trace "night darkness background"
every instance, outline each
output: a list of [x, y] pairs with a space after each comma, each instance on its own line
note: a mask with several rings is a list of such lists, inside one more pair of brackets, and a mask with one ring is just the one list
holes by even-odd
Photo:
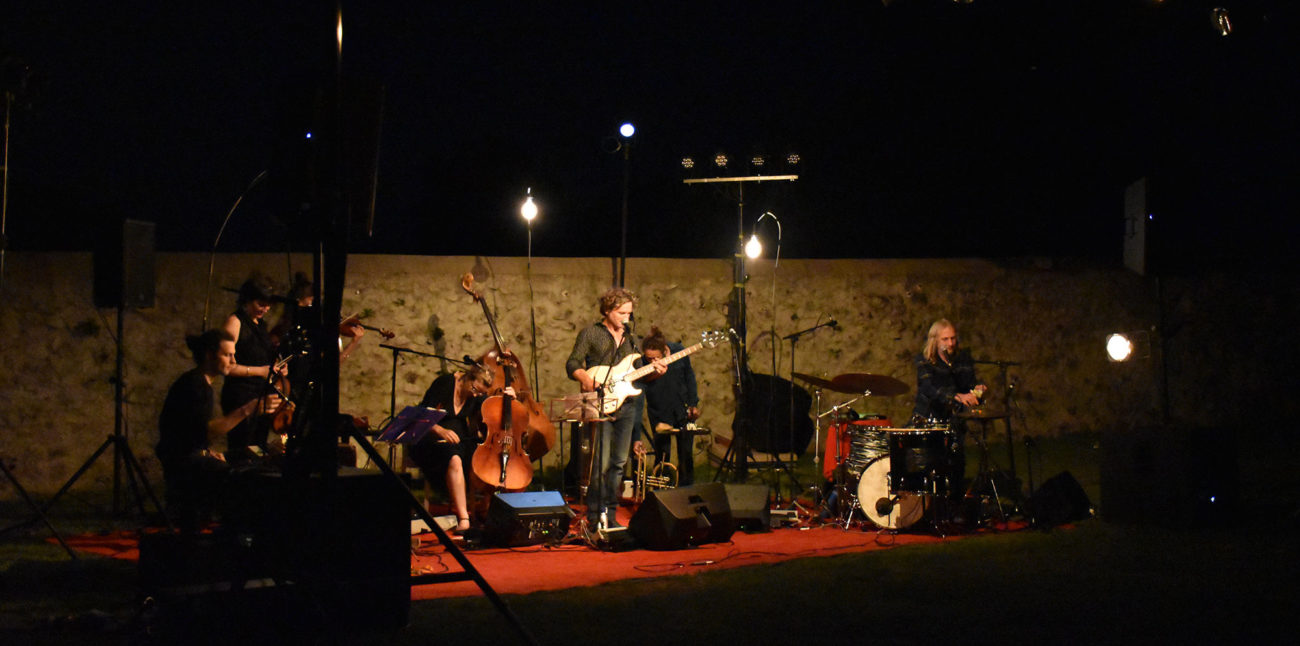
[[[544, 212], [534, 226], [533, 254], [541, 256], [618, 256], [624, 156], [612, 150], [617, 126], [626, 119], [638, 126], [630, 156], [629, 256], [728, 257], [738, 236], [734, 189], [682, 185], [681, 156], [801, 155], [800, 181], [746, 186], [746, 224], [768, 209], [782, 220], [784, 257], [1079, 256], [1119, 260], [1125, 185], [1145, 174], [1151, 178], [1153, 212], [1189, 253], [1255, 259], [1283, 252], [1296, 232], [1295, 147], [1297, 8], [1281, 0], [1246, 2], [895, 0], [890, 3], [697, 3], [686, 10], [642, 2], [603, 2], [584, 7], [498, 3], [344, 2], [344, 69], [385, 86], [373, 239], [354, 241], [352, 251], [370, 253], [524, 255], [527, 237], [517, 206], [530, 186]], [[12, 118], [8, 239], [12, 250], [89, 250], [121, 216], [155, 221], [160, 251], [208, 250], [228, 208], [274, 155], [278, 112], [332, 60], [332, 3], [304, 12], [294, 2], [98, 3], [9, 1], [0, 10], [0, 48], [6, 56], [5, 83], [22, 87]], [[251, 191], [221, 242], [222, 250], [273, 251], [285, 248], [286, 230], [273, 179]], [[1234, 32], [1221, 37], [1210, 18], [1213, 6], [1228, 8]]]

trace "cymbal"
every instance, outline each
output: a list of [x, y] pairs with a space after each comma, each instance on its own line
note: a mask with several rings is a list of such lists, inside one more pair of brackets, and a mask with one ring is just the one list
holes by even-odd
[[992, 420], [1003, 419], [1009, 417], [1008, 412], [1001, 410], [977, 408], [968, 411], [957, 413], [956, 416], [961, 419], [984, 420]]
[[809, 384], [822, 389], [833, 390], [839, 391], [830, 381], [824, 379], [801, 373], [796, 372], [791, 375], [796, 379], [801, 380]]
[[874, 396], [895, 396], [905, 394], [911, 389], [906, 384], [899, 380], [890, 376], [861, 373], [845, 373], [832, 378], [830, 388], [839, 392], [848, 393], [863, 393], [868, 392]]

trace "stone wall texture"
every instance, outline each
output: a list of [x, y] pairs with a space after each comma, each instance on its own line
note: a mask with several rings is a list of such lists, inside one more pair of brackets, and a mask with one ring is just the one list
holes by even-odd
[[[1286, 277], [1223, 274], [1157, 281], [1096, 263], [1056, 260], [802, 260], [754, 261], [748, 268], [749, 357], [752, 371], [790, 377], [790, 343], [780, 338], [834, 317], [841, 327], [816, 331], [798, 341], [795, 371], [821, 377], [862, 372], [893, 376], [914, 387], [913, 360], [933, 319], [947, 317], [957, 324], [963, 343], [978, 358], [1017, 362], [1008, 369], [1023, 415], [1018, 431], [1040, 436], [1155, 424], [1166, 405], [1173, 420], [1201, 425], [1279, 424], [1297, 414], [1295, 400], [1266, 394], [1287, 381], [1276, 353], [1283, 338], [1272, 331], [1295, 314], [1296, 286]], [[0, 307], [0, 454], [29, 492], [55, 492], [114, 430], [114, 378], [118, 335], [125, 351], [125, 426], [132, 449], [158, 481], [161, 471], [153, 455], [157, 416], [170, 381], [191, 365], [182, 337], [202, 329], [206, 298], [210, 298], [209, 327], [218, 325], [234, 308], [234, 296], [220, 287], [236, 287], [255, 269], [284, 281], [290, 267], [306, 271], [311, 261], [306, 255], [221, 254], [208, 289], [208, 254], [156, 253], [156, 306], [125, 311], [122, 330], [117, 330], [117, 310], [93, 307], [93, 257], [87, 253], [9, 253]], [[513, 258], [358, 255], [349, 258], [344, 310], [397, 334], [390, 342], [370, 333], [341, 369], [341, 409], [378, 423], [388, 416], [394, 389], [394, 353], [379, 343], [454, 357], [481, 354], [493, 345], [482, 310], [460, 287], [460, 275], [473, 273], [507, 343], [527, 364], [544, 401], [577, 390], [562, 369], [577, 330], [597, 320], [596, 298], [612, 281], [614, 261], [607, 258]], [[652, 325], [689, 344], [705, 329], [726, 328], [731, 260], [628, 258], [626, 285], [638, 294], [637, 331], [644, 335]], [[693, 355], [701, 393], [704, 426], [729, 432], [734, 410], [729, 349], [724, 346]], [[431, 380], [448, 366], [439, 360], [403, 353], [395, 361], [396, 408], [416, 403]], [[1105, 334], [1117, 330], [1150, 332], [1137, 361], [1108, 363], [1102, 348]], [[906, 420], [911, 410], [911, 395], [859, 401], [856, 410]], [[106, 487], [112, 478], [112, 460], [100, 459], [79, 486]], [[1005, 383], [995, 366], [979, 366], [999, 407]], [[0, 483], [0, 497], [17, 496], [9, 483]], [[1170, 376], [1167, 399], [1161, 382], [1162, 365]], [[849, 396], [827, 392], [826, 407]], [[532, 349], [531, 319], [536, 320], [536, 351]]]

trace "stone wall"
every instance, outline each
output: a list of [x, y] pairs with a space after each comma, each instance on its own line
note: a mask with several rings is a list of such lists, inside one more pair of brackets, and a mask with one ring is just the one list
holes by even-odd
[[[1296, 403], [1283, 400], [1260, 411], [1259, 395], [1276, 376], [1260, 368], [1271, 364], [1257, 333], [1294, 310], [1296, 288], [1289, 281], [1239, 277], [1171, 281], [1163, 286], [1117, 268], [1050, 260], [782, 260], [775, 272], [771, 260], [751, 263], [748, 285], [750, 366], [755, 373], [772, 373], [774, 340], [778, 375], [790, 376], [790, 343], [779, 338], [834, 317], [841, 328], [819, 330], [798, 342], [795, 371], [823, 377], [858, 371], [889, 375], [915, 386], [912, 361], [932, 320], [946, 316], [958, 325], [963, 344], [977, 357], [1018, 363], [1009, 369], [1025, 417], [1018, 430], [1037, 435], [1089, 431], [1157, 422], [1162, 405], [1158, 350], [1138, 362], [1111, 365], [1101, 352], [1104, 335], [1115, 330], [1148, 330], [1160, 323], [1157, 293], [1167, 302], [1165, 328], [1178, 343], [1169, 357], [1173, 417], [1205, 424], [1232, 424], [1248, 415], [1279, 420], [1295, 413]], [[84, 253], [9, 253], [0, 316], [0, 454], [27, 489], [40, 494], [56, 490], [113, 430], [116, 311], [92, 306], [92, 256]], [[398, 334], [389, 344], [447, 356], [478, 355], [493, 345], [480, 307], [459, 287], [459, 276], [471, 271], [508, 344], [529, 366], [544, 400], [576, 391], [562, 369], [577, 329], [597, 320], [595, 299], [612, 280], [611, 259], [533, 258], [531, 295], [524, 258], [393, 256], [352, 256], [349, 261], [344, 310]], [[276, 277], [309, 266], [309, 257], [264, 254], [218, 255], [211, 290], [206, 294], [207, 254], [158, 253], [155, 307], [124, 312], [125, 422], [132, 447], [151, 474], [160, 474], [152, 453], [158, 412], [169, 383], [191, 364], [182, 337], [202, 328], [206, 296], [211, 295], [209, 327], [217, 325], [233, 308], [234, 297], [219, 287], [239, 285], [253, 268]], [[653, 325], [688, 343], [703, 330], [726, 327], [726, 304], [733, 276], [730, 260], [628, 259], [626, 284], [640, 295], [636, 330], [644, 335]], [[389, 415], [395, 360], [378, 335], [370, 333], [341, 369], [341, 409], [379, 422]], [[728, 349], [724, 346], [692, 356], [700, 386], [704, 425], [729, 430], [734, 410]], [[397, 359], [395, 394], [397, 408], [417, 402], [430, 381], [445, 366], [437, 360], [404, 353]], [[911, 396], [861, 401], [856, 410], [905, 421], [911, 410]], [[84, 480], [98, 487], [111, 481], [111, 459], [101, 459]], [[998, 405], [1004, 383], [994, 366], [980, 366]], [[530, 346], [530, 313], [536, 320], [536, 357]], [[827, 392], [827, 407], [843, 396]], [[6, 482], [0, 496], [15, 495]]]

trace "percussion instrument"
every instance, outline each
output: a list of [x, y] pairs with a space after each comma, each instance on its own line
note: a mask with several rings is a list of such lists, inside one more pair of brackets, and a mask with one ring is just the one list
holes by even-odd
[[858, 502], [863, 512], [872, 523], [883, 529], [902, 529], [914, 524], [922, 517], [924, 511], [923, 496], [912, 492], [893, 492], [890, 484], [891, 460], [890, 456], [882, 456], [872, 461], [862, 472], [857, 489]]
[[890, 427], [889, 419], [860, 419], [831, 425], [826, 439], [822, 467], [824, 477], [828, 480], [833, 480], [835, 469], [851, 460], [851, 464], [847, 467], [852, 478], [857, 478], [871, 460], [884, 454], [888, 451], [885, 436], [878, 431], [882, 427]]

